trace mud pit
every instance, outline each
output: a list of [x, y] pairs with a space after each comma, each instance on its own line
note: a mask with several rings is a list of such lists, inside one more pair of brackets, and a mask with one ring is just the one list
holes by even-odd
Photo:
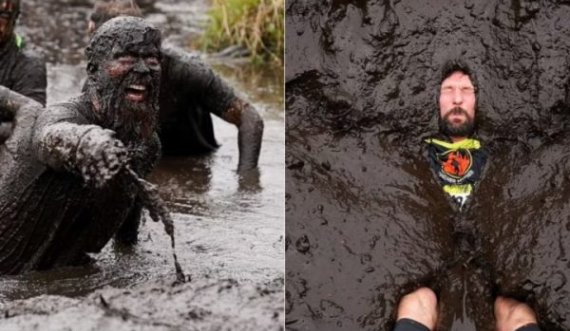
[[[540, 325], [547, 330], [570, 330], [570, 266], [569, 262], [570, 242], [570, 185], [568, 181], [570, 85], [570, 3], [563, 1], [430, 1], [428, 6], [420, 1], [332, 1], [316, 4], [292, 0], [287, 3], [286, 137], [287, 141], [286, 166], [286, 256], [287, 260], [286, 327], [291, 330], [391, 330], [395, 306], [402, 295], [420, 285], [432, 286], [440, 296], [440, 330], [494, 330], [492, 303], [498, 293], [526, 300], [538, 312]], [[436, 101], [440, 67], [446, 58], [460, 56], [471, 62], [479, 81], [480, 137], [490, 150], [489, 168], [468, 209], [460, 214], [453, 210], [429, 168], [421, 139], [437, 132]]]
[[[148, 179], [158, 185], [161, 195], [173, 213], [177, 254], [183, 270], [193, 281], [173, 287], [176, 278], [169, 239], [161, 223], [154, 223], [146, 215], [137, 246], [128, 249], [111, 243], [99, 254], [94, 256], [96, 263], [85, 267], [67, 268], [0, 278], [0, 329], [15, 330], [59, 330], [63, 329], [98, 330], [216, 330], [230, 328], [234, 330], [278, 330], [283, 328], [284, 284], [284, 221], [283, 217], [284, 173], [283, 91], [282, 72], [275, 68], [254, 69], [228, 59], [215, 59], [204, 54], [206, 60], [260, 111], [265, 121], [265, 131], [258, 178], [240, 178], [236, 173], [238, 156], [237, 145], [237, 131], [234, 126], [214, 117], [217, 141], [222, 145], [217, 152], [207, 156], [165, 158]], [[92, 1], [25, 1], [18, 30], [29, 43], [37, 44], [48, 60], [48, 104], [63, 101], [78, 94], [85, 77], [85, 64], [82, 60], [88, 14], [93, 5]], [[185, 2], [168, 0], [157, 2], [147, 12], [148, 19], [161, 28], [166, 44], [187, 48], [189, 40], [199, 34], [208, 6], [208, 1]]]

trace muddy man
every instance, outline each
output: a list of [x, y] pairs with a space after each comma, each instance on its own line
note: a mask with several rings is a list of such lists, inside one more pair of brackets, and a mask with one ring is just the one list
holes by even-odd
[[[18, 36], [13, 32], [20, 13], [20, 0], [0, 0], [0, 85], [8, 88], [18, 93], [28, 97], [44, 105], [46, 102], [46, 87], [47, 83], [46, 72], [46, 66], [44, 61], [26, 49], [22, 37]], [[0, 143], [4, 142], [10, 134], [13, 123], [4, 118], [0, 118]]]
[[[236, 96], [233, 90], [204, 63], [198, 58], [179, 50], [163, 47], [161, 63], [162, 67], [161, 88], [159, 99], [160, 108], [159, 123], [160, 128], [159, 133], [164, 155], [192, 155], [208, 153], [216, 149], [218, 145], [215, 139], [211, 113], [236, 126], [238, 130], [238, 138], [239, 156], [238, 171], [242, 172], [257, 168], [263, 132], [263, 120], [257, 111], [247, 102]], [[122, 0], [107, 3], [101, 2], [96, 3], [89, 24], [90, 34], [108, 19], [121, 15], [142, 16], [141, 12], [134, 2]]]
[[[453, 59], [447, 62], [443, 67], [439, 95], [439, 128], [440, 132], [438, 137], [427, 139], [428, 149], [428, 156], [431, 167], [446, 193], [450, 196], [460, 211], [482, 177], [487, 159], [487, 154], [479, 140], [474, 137], [476, 125], [477, 95], [477, 81], [474, 74], [467, 64], [460, 60]], [[429, 288], [423, 287], [403, 297], [400, 302], [397, 311], [397, 319], [395, 331], [435, 331], [438, 319], [436, 294]], [[535, 331], [540, 330], [537, 325], [536, 315], [530, 307], [524, 303], [508, 298], [499, 296], [495, 300], [494, 307], [496, 326], [497, 331]]]
[[161, 70], [161, 32], [138, 17], [120, 17], [109, 21], [96, 32], [86, 50], [87, 62], [87, 82], [83, 95], [64, 103], [51, 106], [40, 112], [41, 105], [0, 86], [0, 110], [4, 116], [10, 116], [17, 123], [10, 137], [0, 149], [0, 274], [14, 274], [29, 270], [44, 269], [56, 266], [80, 264], [90, 260], [87, 253], [99, 252], [109, 240], [126, 226], [136, 231], [141, 215], [141, 206], [137, 197], [137, 185], [127, 174], [127, 166], [142, 177], [149, 173], [160, 157], [160, 143], [157, 133], [158, 99]]

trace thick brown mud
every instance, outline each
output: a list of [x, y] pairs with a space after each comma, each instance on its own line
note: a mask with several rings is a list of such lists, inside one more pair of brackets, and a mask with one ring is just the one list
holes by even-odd
[[[177, 257], [188, 282], [177, 282], [171, 242], [161, 223], [153, 222], [147, 213], [144, 218], [137, 245], [129, 248], [110, 242], [100, 254], [93, 255], [94, 263], [87, 266], [63, 268], [0, 278], [0, 329], [5, 330], [196, 330], [281, 330], [284, 324], [284, 200], [284, 129], [282, 69], [276, 68], [256, 69], [232, 60], [201, 54], [225, 80], [258, 109], [266, 123], [258, 173], [245, 177], [237, 175], [238, 153], [237, 130], [234, 126], [214, 117], [215, 135], [221, 147], [215, 152], [206, 156], [164, 158], [147, 180], [156, 185], [172, 216]], [[88, 17], [94, 1], [87, 0], [35, 1], [22, 1], [22, 13], [17, 31], [29, 44], [33, 44], [48, 59], [48, 104], [54, 104], [78, 95], [85, 79], [84, 47], [87, 43], [86, 30]], [[165, 44], [186, 49], [193, 38], [200, 34], [209, 4], [207, 0], [191, 1], [164, 0], [154, 2], [145, 9], [146, 17], [162, 30]]]
[[[422, 284], [435, 288], [440, 300], [439, 330], [494, 330], [493, 301], [498, 293], [527, 301], [538, 314], [541, 326], [547, 330], [570, 330], [570, 263], [570, 216], [568, 170], [569, 148], [567, 134], [570, 105], [570, 4], [565, 1], [400, 1], [342, 1], [312, 2], [290, 0], [287, 4], [286, 111], [287, 115], [286, 192], [286, 328], [290, 330], [391, 330], [395, 308], [402, 295]], [[436, 99], [442, 62], [452, 57], [462, 57], [472, 64], [479, 83], [479, 136], [489, 149], [489, 165], [472, 202], [460, 213], [454, 209], [431, 173], [422, 140], [437, 132]]]

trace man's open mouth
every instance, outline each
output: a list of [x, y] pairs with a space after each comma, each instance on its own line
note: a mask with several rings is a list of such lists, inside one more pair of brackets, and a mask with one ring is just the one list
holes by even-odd
[[147, 87], [143, 85], [135, 84], [131, 84], [133, 85], [129, 85], [126, 89], [126, 98], [131, 101], [136, 102], [141, 102], [145, 100], [147, 95]]

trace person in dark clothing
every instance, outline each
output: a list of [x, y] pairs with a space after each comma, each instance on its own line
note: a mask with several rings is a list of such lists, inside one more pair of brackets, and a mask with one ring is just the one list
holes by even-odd
[[118, 233], [124, 224], [138, 224], [142, 207], [137, 184], [131, 170], [141, 178], [149, 173], [160, 158], [160, 144], [157, 133], [158, 99], [160, 80], [160, 56], [161, 32], [138, 17], [120, 17], [109, 21], [98, 29], [86, 50], [88, 77], [84, 92], [77, 98], [65, 103], [51, 106], [38, 113], [40, 105], [10, 90], [0, 87], [0, 112], [11, 116], [16, 124], [12, 135], [0, 148], [0, 235], [0, 274], [17, 274], [28, 270], [47, 269], [55, 266], [79, 264], [89, 260], [87, 253], [99, 252], [114, 235]]
[[[38, 57], [26, 50], [23, 39], [14, 33], [14, 28], [20, 12], [20, 0], [0, 0], [0, 85], [8, 88], [25, 96], [29, 97], [43, 105], [46, 103], [46, 89], [47, 83], [45, 62]], [[12, 123], [0, 117], [0, 144], [4, 142], [10, 134], [12, 129]]]
[[[161, 64], [162, 68], [160, 101], [159, 132], [164, 155], [191, 155], [207, 153], [215, 150], [219, 146], [215, 138], [211, 114], [215, 114], [222, 119], [235, 125], [238, 129], [238, 137], [239, 157], [238, 170], [243, 171], [257, 168], [263, 132], [263, 120], [257, 111], [248, 103], [236, 96], [232, 89], [205, 64], [196, 57], [181, 51], [163, 47]], [[90, 18], [89, 26], [90, 32], [94, 31], [103, 23], [110, 18], [121, 15], [129, 15], [140, 16], [140, 10], [133, 1], [98, 2], [95, 6], [94, 11]]]
[[[438, 315], [437, 310], [437, 298], [435, 293], [429, 288], [423, 287], [403, 297], [400, 301], [397, 311], [397, 322], [394, 331], [431, 331], [436, 329]], [[540, 331], [534, 311], [526, 304], [513, 299], [500, 296], [496, 298], [494, 306], [496, 325], [497, 331]]]
[[20, 12], [20, 0], [0, 0], [0, 85], [7, 87], [14, 91], [31, 98], [43, 105], [46, 103], [46, 87], [47, 83], [45, 62], [39, 58], [27, 52], [22, 38], [14, 33], [14, 28]]
[[461, 209], [465, 204], [474, 190], [475, 186], [482, 177], [487, 159], [487, 154], [480, 141], [474, 137], [477, 100], [476, 95], [477, 91], [475, 77], [467, 65], [458, 60], [448, 62], [443, 68], [441, 86], [439, 96], [439, 123], [440, 131], [439, 136], [424, 140], [428, 145], [428, 156], [431, 166], [444, 190]]

